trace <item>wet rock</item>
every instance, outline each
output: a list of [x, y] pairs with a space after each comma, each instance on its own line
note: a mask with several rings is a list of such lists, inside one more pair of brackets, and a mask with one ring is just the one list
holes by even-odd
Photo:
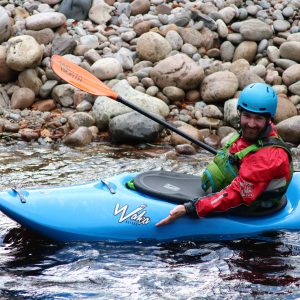
[[240, 32], [243, 37], [245, 40], [254, 41], [260, 41], [264, 39], [269, 39], [271, 38], [273, 33], [271, 27], [262, 21], [261, 21], [257, 19], [250, 19], [252, 20], [247, 20], [242, 22], [240, 28]]
[[[201, 141], [203, 141], [204, 138], [198, 129], [188, 124], [186, 124], [182, 126], [177, 127], [179, 128], [177, 129], [185, 133], [195, 139]], [[188, 144], [192, 144], [190, 141], [181, 136], [174, 132], [172, 132], [170, 141], [173, 146]]]
[[91, 9], [89, 11], [89, 19], [96, 23], [97, 24], [104, 24], [109, 21], [112, 17], [110, 13], [115, 9], [113, 7], [106, 4], [106, 3], [96, 2], [96, 4], [92, 5]]
[[9, 68], [18, 71], [22, 71], [28, 68], [37, 67], [35, 66], [39, 65], [43, 56], [43, 51], [40, 45], [36, 41], [33, 37], [26, 35], [22, 35], [20, 36], [14, 37], [9, 40], [9, 46], [7, 52], [6, 62]]
[[56, 108], [56, 104], [54, 100], [52, 99], [48, 99], [46, 100], [41, 100], [36, 102], [32, 105], [32, 109], [35, 110], [37, 110], [43, 112], [48, 112]]
[[6, 9], [1, 6], [0, 7], [0, 43], [7, 41], [10, 37], [12, 33], [12, 23], [10, 18], [6, 10]]
[[159, 34], [154, 32], [149, 32], [142, 35], [138, 38], [136, 50], [138, 55], [140, 59], [145, 60], [147, 60], [153, 62], [157, 62], [163, 59], [170, 53], [172, 49], [168, 41]]
[[52, 91], [52, 98], [58, 103], [65, 107], [71, 107], [73, 104], [73, 100], [74, 94], [77, 89], [71, 85], [69, 84], [63, 84], [61, 85], [57, 85]]
[[82, 20], [86, 20], [90, 9], [92, 4], [92, 0], [63, 0], [59, 8], [59, 12], [63, 14], [68, 18], [66, 19]]
[[[119, 143], [126, 142], [151, 142], [155, 141], [158, 137], [159, 133], [163, 128], [162, 126], [146, 117], [136, 112], [130, 112], [125, 114], [114, 117], [109, 123], [109, 128], [110, 136], [113, 142]], [[162, 116], [157, 115], [158, 119]]]
[[26, 69], [26, 70], [20, 73], [18, 77], [19, 85], [22, 87], [26, 87], [34, 91], [35, 95], [38, 95], [41, 87], [42, 86], [42, 82], [40, 78], [39, 78], [36, 70], [34, 69]]
[[196, 150], [192, 145], [188, 144], [183, 144], [179, 145], [176, 145], [175, 148], [176, 152], [180, 155], [192, 155], [196, 154]]
[[43, 13], [35, 14], [27, 18], [26, 19], [26, 28], [30, 30], [41, 30], [47, 28], [56, 28], [62, 25], [66, 22], [66, 18], [64, 14], [57, 12], [47, 12]]
[[300, 42], [296, 41], [290, 41], [282, 44], [279, 49], [280, 50], [280, 54], [282, 58], [285, 58], [296, 61], [296, 62], [300, 62]]
[[300, 127], [300, 115], [298, 115], [282, 121], [276, 125], [276, 127], [280, 136], [287, 142], [296, 143], [300, 143], [300, 137], [299, 133]]
[[150, 1], [148, 0], [135, 0], [130, 4], [131, 10], [131, 15], [134, 16], [135, 16], [139, 14], [144, 14], [148, 13], [148, 12], [150, 8]]
[[89, 113], [83, 112], [78, 112], [69, 116], [68, 120], [69, 124], [72, 129], [77, 128], [81, 126], [88, 127], [92, 126], [95, 124], [95, 120], [94, 119]]
[[239, 84], [237, 77], [231, 72], [227, 71], [221, 71], [212, 74], [204, 78], [203, 82], [202, 82], [200, 91], [203, 100], [208, 103], [212, 103], [221, 101], [226, 100], [230, 98], [234, 95], [238, 88]]
[[11, 69], [8, 66], [6, 62], [6, 49], [5, 47], [0, 45], [0, 83], [5, 83], [11, 81], [12, 81], [15, 76], [15, 72]]
[[14, 109], [20, 109], [29, 108], [33, 103], [35, 99], [35, 95], [33, 91], [31, 89], [27, 88], [20, 88], [14, 92], [11, 98], [11, 108]]
[[84, 146], [92, 142], [92, 137], [93, 139], [92, 132], [86, 127], [82, 127], [79, 127], [66, 136], [63, 141], [65, 145], [73, 147], [77, 147]]
[[95, 76], [101, 80], [105, 80], [115, 78], [118, 74], [123, 72], [123, 70], [122, 66], [118, 60], [114, 58], [101, 58], [101, 59], [95, 62], [91, 67], [91, 71]]
[[150, 75], [153, 80], [154, 80], [155, 84], [162, 88], [169, 86], [175, 86], [184, 90], [189, 90], [198, 87], [202, 80], [204, 76], [204, 72], [201, 66], [196, 63], [190, 58], [186, 55], [182, 54], [177, 54], [161, 61], [151, 70]]
[[58, 54], [59, 55], [72, 54], [77, 44], [75, 40], [70, 36], [58, 36], [53, 40], [52, 45], [51, 51], [52, 55]]
[[20, 129], [19, 132], [21, 136], [22, 139], [28, 142], [33, 141], [31, 140], [36, 140], [40, 137], [40, 133], [39, 131], [27, 128], [23, 129]]
[[17, 124], [9, 122], [6, 122], [4, 125], [4, 131], [7, 132], [17, 133], [20, 129], [20, 126]]

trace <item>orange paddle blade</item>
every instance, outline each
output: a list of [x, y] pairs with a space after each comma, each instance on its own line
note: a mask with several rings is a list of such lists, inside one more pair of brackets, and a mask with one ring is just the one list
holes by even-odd
[[76, 87], [84, 91], [94, 95], [101, 96], [106, 96], [117, 100], [118, 94], [116, 93], [108, 87], [101, 81], [92, 74], [86, 70], [63, 57], [58, 55], [53, 55], [51, 58], [51, 66], [54, 72], [60, 77], [67, 82]]

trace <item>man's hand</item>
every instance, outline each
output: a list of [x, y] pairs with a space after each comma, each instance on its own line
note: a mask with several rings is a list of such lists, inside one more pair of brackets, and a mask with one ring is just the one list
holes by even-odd
[[178, 205], [170, 212], [169, 216], [168, 216], [160, 221], [155, 225], [158, 227], [168, 224], [172, 222], [178, 218], [186, 214], [186, 210], [184, 206], [185, 205]]

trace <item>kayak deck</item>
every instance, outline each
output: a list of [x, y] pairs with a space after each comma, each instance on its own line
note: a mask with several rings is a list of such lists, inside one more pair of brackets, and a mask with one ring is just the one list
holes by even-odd
[[226, 214], [199, 219], [186, 217], [177, 220], [171, 224], [158, 228], [154, 225], [160, 220], [168, 215], [170, 211], [176, 204], [172, 203], [126, 188], [126, 183], [137, 175], [135, 173], [119, 175], [105, 180], [86, 184], [66, 187], [60, 187], [22, 190], [23, 201], [18, 193], [13, 190], [0, 192], [0, 210], [9, 217], [23, 226], [32, 230], [52, 240], [65, 242], [72, 241], [118, 241], [151, 240], [217, 240], [256, 235], [266, 231], [286, 230], [291, 231], [300, 230], [300, 209], [299, 205], [300, 195], [300, 173], [296, 172], [287, 192], [288, 204], [278, 212], [262, 217], [243, 217]]

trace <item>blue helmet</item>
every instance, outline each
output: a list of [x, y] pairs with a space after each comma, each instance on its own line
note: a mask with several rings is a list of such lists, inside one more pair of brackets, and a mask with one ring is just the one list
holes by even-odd
[[252, 83], [244, 88], [239, 97], [237, 105], [237, 108], [242, 108], [250, 112], [262, 114], [270, 114], [271, 118], [275, 116], [277, 105], [277, 94], [271, 86], [264, 83]]

